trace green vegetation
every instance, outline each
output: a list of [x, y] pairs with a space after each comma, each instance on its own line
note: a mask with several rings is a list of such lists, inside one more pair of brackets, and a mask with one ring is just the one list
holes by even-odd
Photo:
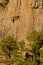
[[[43, 65], [43, 31], [39, 32], [38, 32], [34, 30], [34, 31], [31, 32], [30, 35], [27, 36], [27, 38], [30, 42], [31, 40], [30, 46], [31, 47], [27, 49], [26, 47], [25, 49], [25, 42], [23, 40], [19, 41], [18, 41], [14, 38], [10, 36], [8, 36], [2, 40], [1, 39], [0, 46], [0, 57], [2, 54], [2, 58], [3, 56], [4, 58], [5, 59], [1, 58], [0, 63], [4, 63], [6, 65], [13, 65], [11, 64], [16, 65]], [[23, 52], [25, 52], [25, 56], [23, 56]], [[30, 55], [29, 53], [30, 51]]]
[[[6, 38], [2, 40], [0, 44], [1, 44], [1, 50], [3, 53], [5, 57], [5, 60], [3, 60], [6, 65], [11, 65], [15, 60], [13, 56], [17, 55], [16, 54], [17, 50], [17, 42], [16, 44], [17, 41], [10, 36], [6, 37]], [[15, 54], [16, 55], [14, 55], [14, 54]]]
[[8, 6], [9, 0], [4, 0], [4, 3], [3, 0], [1, 4], [0, 2], [0, 6], [4, 8], [6, 7], [7, 4]]
[[[31, 50], [30, 51], [34, 54], [33, 57], [33, 63], [35, 61], [36, 62], [35, 65], [39, 65], [43, 64], [43, 62], [41, 62], [41, 57], [43, 52], [43, 48], [42, 51], [42, 53], [40, 49], [43, 47], [43, 31], [39, 32], [38, 32], [34, 30], [34, 32], [33, 30], [31, 34], [30, 32], [30, 35], [26, 38], [31, 41], [32, 41], [31, 46], [30, 44]], [[42, 60], [43, 60], [43, 59], [42, 58]]]
[[[25, 42], [24, 41], [17, 42], [18, 41], [10, 36], [8, 36], [0, 42], [0, 49], [2, 50], [0, 51], [0, 55], [2, 55], [2, 58], [3, 56], [5, 57], [5, 60], [3, 59], [0, 60], [0, 63], [3, 63], [7, 65], [10, 65], [16, 63], [16, 65], [18, 65], [21, 62], [24, 61], [24, 58], [22, 57], [22, 53], [24, 50], [22, 50], [25, 44]], [[19, 61], [19, 63], [18, 62]], [[17, 62], [17, 63], [16, 63]]]

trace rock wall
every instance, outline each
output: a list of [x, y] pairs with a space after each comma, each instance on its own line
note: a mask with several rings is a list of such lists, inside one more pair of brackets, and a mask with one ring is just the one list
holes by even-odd
[[[24, 40], [26, 41], [26, 38], [29, 33], [34, 29], [36, 29], [38, 31], [43, 30], [43, 11], [42, 4], [42, 0], [39, 1], [39, 0], [34, 1], [36, 0], [9, 0], [9, 2], [6, 6], [5, 4], [5, 8], [0, 5], [0, 39], [2, 36], [2, 38], [7, 35], [11, 35], [15, 37], [19, 40], [23, 39]], [[1, 4], [2, 2], [2, 0], [0, 0]], [[6, 1], [4, 0], [3, 0], [4, 2]], [[35, 4], [35, 2], [36, 2], [36, 3]]]

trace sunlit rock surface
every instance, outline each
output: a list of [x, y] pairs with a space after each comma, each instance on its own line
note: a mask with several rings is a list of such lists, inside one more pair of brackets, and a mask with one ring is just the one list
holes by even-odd
[[[19, 41], [20, 40], [22, 39], [26, 41], [26, 38], [29, 33], [34, 29], [36, 29], [38, 31], [43, 30], [43, 14], [42, 1], [40, 0], [41, 1], [38, 0], [35, 5], [35, 0], [9, 0], [8, 4], [5, 6], [5, 9], [4, 7], [0, 5], [0, 39], [1, 37], [4, 38], [4, 36], [9, 35], [16, 37]], [[0, 3], [2, 3], [2, 1], [5, 2], [5, 0], [0, 0]]]

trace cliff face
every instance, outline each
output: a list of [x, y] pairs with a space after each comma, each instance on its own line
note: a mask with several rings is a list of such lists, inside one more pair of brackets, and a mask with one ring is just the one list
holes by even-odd
[[[37, 0], [38, 1], [32, 0], [9, 0], [8, 4], [3, 6], [6, 6], [4, 7], [0, 5], [0, 38], [6, 36], [6, 35], [10, 35], [14, 36], [19, 40], [23, 39], [26, 40], [27, 35], [34, 29], [36, 29], [38, 31], [43, 30], [43, 10], [42, 1], [40, 0], [41, 1]], [[0, 1], [2, 4], [2, 0], [0, 0]], [[6, 1], [3, 0], [3, 1], [4, 2]]]

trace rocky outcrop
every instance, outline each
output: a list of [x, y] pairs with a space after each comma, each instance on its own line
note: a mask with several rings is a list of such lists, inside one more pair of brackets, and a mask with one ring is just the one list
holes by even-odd
[[[18, 40], [24, 39], [26, 41], [26, 38], [28, 34], [30, 33], [33, 29], [36, 29], [37, 31], [43, 30], [43, 8], [42, 8], [43, 6], [42, 6], [42, 1], [41, 0], [39, 1], [39, 0], [36, 0], [36, 1], [35, 0], [9, 0], [9, 3], [5, 6], [5, 8], [2, 7], [2, 6], [0, 6], [0, 35], [1, 35], [1, 31], [4, 31], [2, 32], [2, 36], [1, 37], [3, 37], [4, 34], [5, 34], [5, 37], [6, 35], [12, 35], [12, 36], [15, 36]], [[2, 0], [0, 0], [0, 3]], [[4, 32], [4, 34], [3, 33]], [[5, 32], [4, 32], [5, 31]]]

